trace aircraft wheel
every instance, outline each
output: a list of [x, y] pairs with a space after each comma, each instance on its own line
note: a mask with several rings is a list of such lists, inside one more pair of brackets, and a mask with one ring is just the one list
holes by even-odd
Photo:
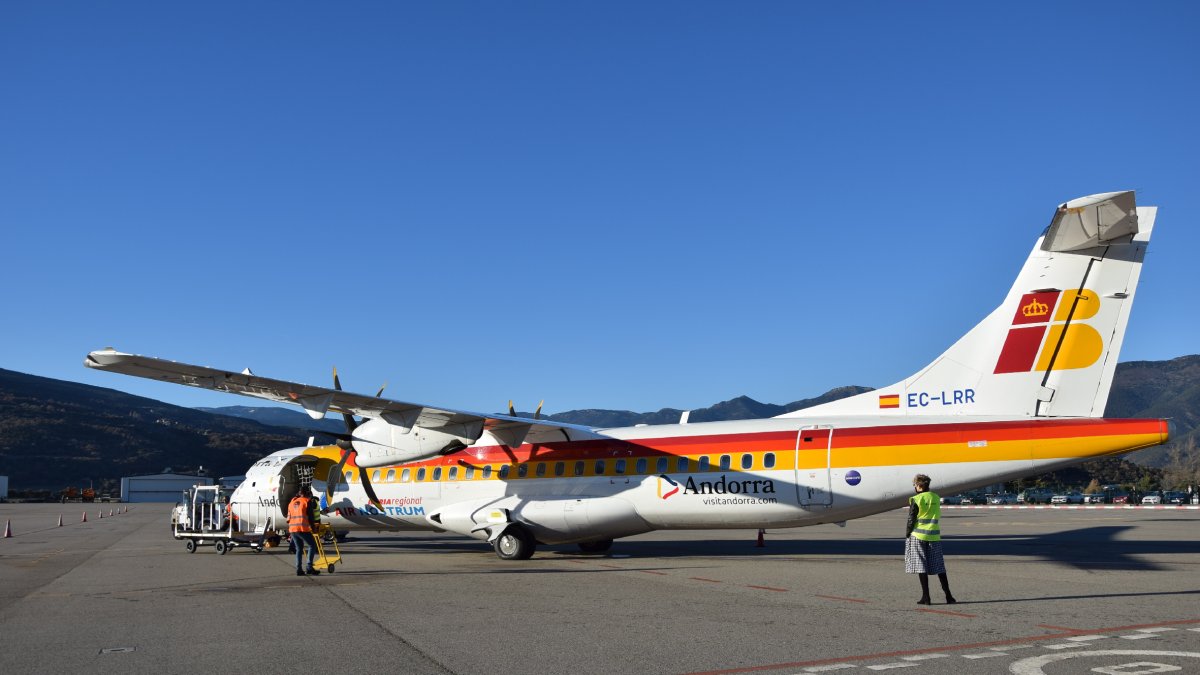
[[335, 566], [334, 564], [330, 564], [329, 566], [328, 564], [327, 572], [331, 574], [335, 572]]
[[228, 543], [222, 540], [217, 540], [214, 545], [216, 552], [220, 555], [225, 555], [229, 548]]
[[607, 539], [589, 542], [582, 542], [577, 545], [583, 553], [602, 553], [608, 551], [611, 547], [613, 543], [613, 539]]
[[533, 537], [526, 528], [520, 525], [511, 525], [494, 542], [493, 546], [496, 553], [502, 560], [524, 560], [530, 558], [534, 551], [536, 543]]
[[193, 539], [187, 539], [185, 546], [188, 553], [194, 553], [197, 547], [196, 541]]

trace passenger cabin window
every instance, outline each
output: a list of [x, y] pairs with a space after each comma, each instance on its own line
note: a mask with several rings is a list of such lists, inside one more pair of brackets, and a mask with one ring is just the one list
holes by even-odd
[[721, 455], [719, 460], [719, 464], [720, 470], [725, 471], [729, 470], [731, 466], [731, 455]]
[[741, 469], [751, 469], [753, 465], [753, 456], [748, 453], [741, 455]]
[[769, 469], [774, 468], [775, 464], [775, 453], [766, 453], [763, 460], [764, 464], [764, 468]]
[[409, 482], [411, 479], [411, 469], [406, 468], [401, 471], [401, 482]]
[[458, 477], [458, 467], [451, 467], [448, 472], [448, 481], [456, 481]]
[[565, 474], [565, 462], [556, 462], [554, 468], [554, 475], [559, 478]]
[[482, 478], [486, 480], [491, 478], [493, 471], [492, 466], [488, 465], [482, 468]]
[[379, 470], [375, 470], [372, 474], [372, 482], [378, 482], [380, 481], [381, 473]]
[[499, 479], [506, 479], [509, 475], [511, 469], [510, 465], [502, 465], [499, 470]]
[[648, 465], [648, 460], [644, 458], [637, 459], [636, 468], [636, 473], [640, 475], [646, 474]]
[[441, 479], [442, 471], [442, 467], [435, 467], [432, 473], [432, 481], [438, 481]]
[[614, 470], [615, 474], [620, 475], [624, 475], [626, 468], [626, 459], [617, 459], [614, 464]]
[[656, 463], [656, 469], [657, 473], [664, 474], [668, 471], [669, 460], [665, 457], [659, 457]]
[[585, 461], [576, 461], [574, 468], [574, 476], [583, 476], [585, 472]]
[[689, 467], [689, 462], [688, 458], [684, 457], [677, 458], [677, 465], [676, 472], [687, 472]]
[[604, 475], [605, 471], [605, 464], [604, 460], [597, 460], [595, 463], [595, 475]]
[[526, 478], [528, 471], [528, 465], [523, 463], [518, 466], [518, 478]]
[[394, 469], [389, 469], [386, 474], [386, 479], [385, 477], [386, 482], [394, 482], [395, 476], [396, 473]]
[[346, 482], [349, 483], [353, 481], [354, 479], [354, 472], [352, 471], [346, 471], [345, 476], [346, 478]]
[[473, 480], [475, 471], [473, 466], [466, 466], [464, 474], [464, 480]]
[[423, 467], [418, 469], [416, 476], [416, 481], [424, 481], [426, 474], [426, 468]]
[[536, 466], [535, 472], [536, 476], [541, 477], [545, 476], [546, 472], [546, 463], [540, 461]]
[[698, 461], [698, 465], [697, 470], [701, 472], [709, 471], [710, 467], [710, 458], [707, 456], [701, 456]]

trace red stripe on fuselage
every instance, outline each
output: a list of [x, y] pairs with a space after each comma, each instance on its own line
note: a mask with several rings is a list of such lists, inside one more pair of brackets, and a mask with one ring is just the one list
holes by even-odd
[[[522, 446], [515, 451], [503, 446], [476, 446], [442, 457], [409, 464], [417, 466], [440, 466], [520, 463], [534, 461], [560, 461], [634, 458], [664, 456], [670, 457], [728, 453], [791, 452], [795, 450], [798, 431], [768, 431], [770, 432], [644, 438], [631, 440], [603, 439], [568, 441]], [[868, 448], [886, 446], [954, 443], [982, 440], [991, 442], [1040, 440], [1145, 434], [1166, 434], [1166, 422], [1158, 419], [1068, 419], [1031, 422], [1023, 421], [907, 425], [834, 428], [833, 449]], [[813, 430], [815, 442], [824, 444], [828, 430]]]

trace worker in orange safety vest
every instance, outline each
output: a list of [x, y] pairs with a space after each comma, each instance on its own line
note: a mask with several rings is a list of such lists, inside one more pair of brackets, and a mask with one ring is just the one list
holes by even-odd
[[[288, 525], [290, 537], [295, 548], [296, 560], [296, 576], [320, 574], [313, 566], [316, 553], [316, 544], [313, 533], [319, 523], [320, 517], [309, 485], [303, 485], [298, 494], [290, 501], [288, 509]], [[308, 550], [307, 567], [302, 566], [303, 557], [305, 546]]]

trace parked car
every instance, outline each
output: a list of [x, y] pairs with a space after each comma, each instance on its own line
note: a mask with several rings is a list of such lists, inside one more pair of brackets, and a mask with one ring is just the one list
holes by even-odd
[[1107, 495], [1100, 493], [1085, 493], [1083, 496], [1085, 504], [1099, 504], [1106, 503]]
[[1018, 503], [1027, 504], [1049, 504], [1054, 492], [1048, 488], [1028, 488], [1020, 493], [1017, 498]]
[[1190, 501], [1188, 496], [1186, 493], [1179, 491], [1168, 491], [1163, 494], [1163, 504], [1177, 504], [1179, 505], [1186, 504]]
[[988, 503], [994, 505], [1002, 505], [1017, 504], [1017, 495], [1010, 493], [998, 493], [991, 495], [988, 499]]
[[982, 496], [973, 494], [960, 494], [942, 498], [942, 503], [950, 505], [962, 505], [983, 504], [985, 502]]
[[1131, 497], [1128, 493], [1120, 492], [1118, 493], [1110, 493], [1108, 496], [1111, 504], [1127, 504], [1132, 502]]
[[1150, 493], [1142, 497], [1141, 504], [1144, 505], [1158, 505], [1163, 503], [1163, 499], [1161, 493]]
[[1082, 494], [1076, 491], [1062, 493], [1053, 495], [1050, 501], [1051, 504], [1083, 504], [1083, 498]]

